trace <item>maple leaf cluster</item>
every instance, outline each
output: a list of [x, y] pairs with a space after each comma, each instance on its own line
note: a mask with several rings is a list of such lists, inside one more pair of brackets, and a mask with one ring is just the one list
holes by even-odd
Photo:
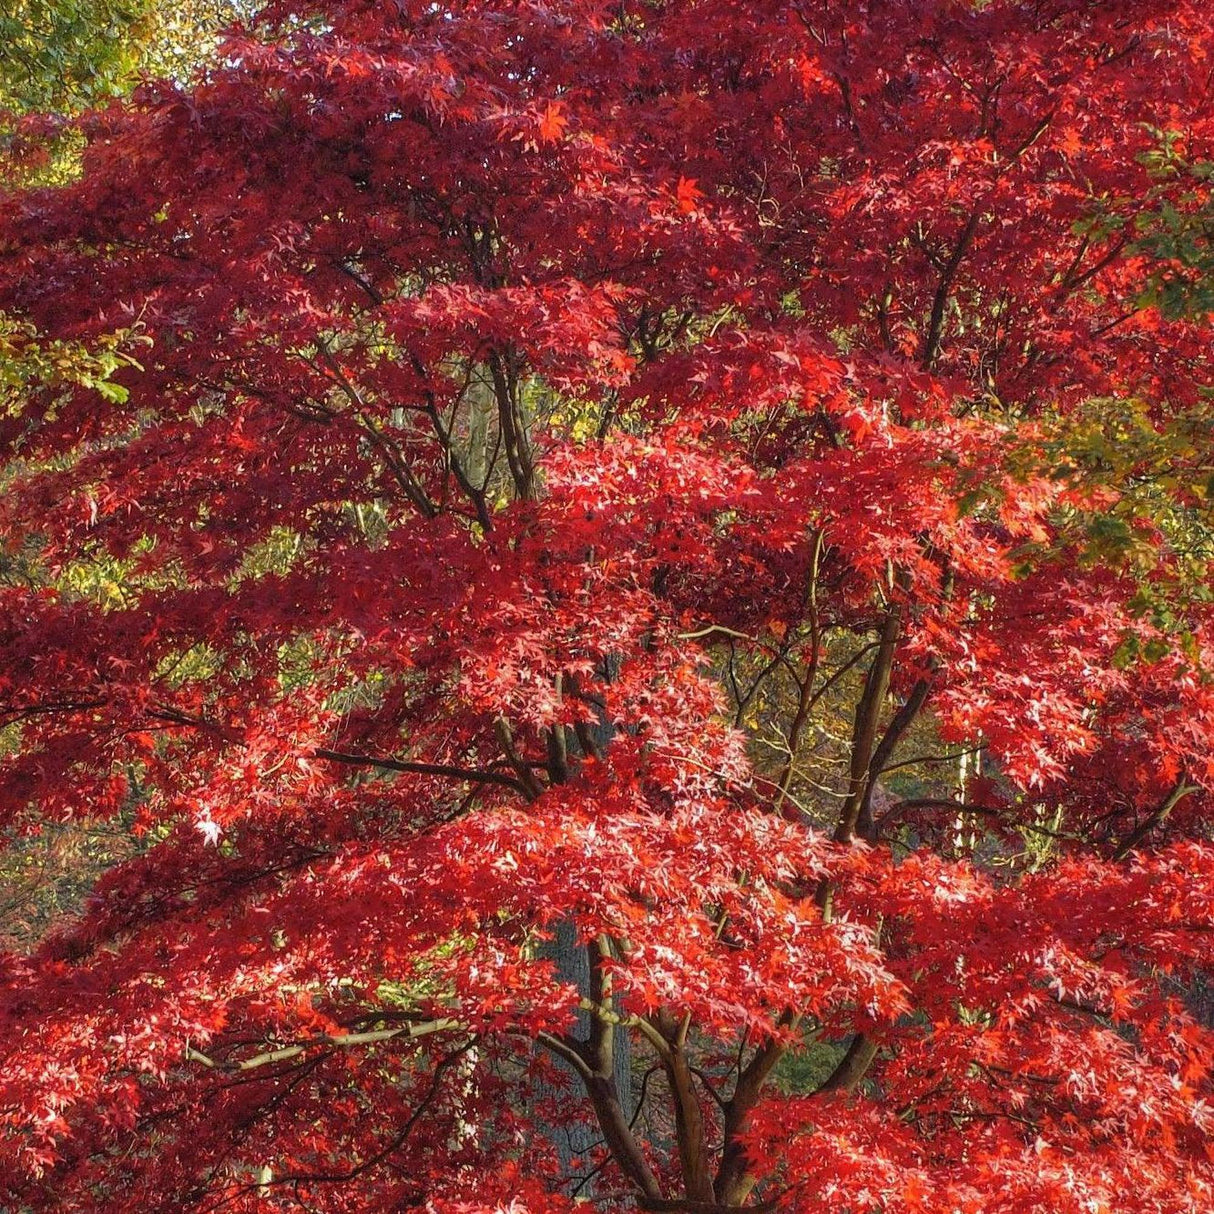
[[[0, 208], [0, 313], [24, 367], [0, 414], [0, 830], [18, 861], [28, 840], [100, 821], [129, 840], [77, 913], [0, 957], [0, 1205], [16, 1210], [564, 1212], [587, 1200], [600, 1210], [1202, 1214], [1214, 1207], [1214, 1036], [1193, 995], [1214, 965], [1213, 363], [1207, 314], [1158, 287], [1180, 273], [1190, 302], [1211, 204], [1213, 15], [1199, 0], [623, 0], [278, 0], [229, 36], [204, 69], [69, 121], [82, 161], [71, 182], [9, 190]], [[60, 350], [106, 352], [104, 377], [46, 373]], [[16, 125], [13, 156], [66, 128], [37, 115]]]

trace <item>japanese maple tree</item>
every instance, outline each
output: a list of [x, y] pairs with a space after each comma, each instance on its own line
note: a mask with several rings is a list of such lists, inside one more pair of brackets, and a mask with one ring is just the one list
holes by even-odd
[[[26, 117], [4, 151], [29, 166], [69, 132], [85, 149], [72, 182], [8, 192], [0, 216], [0, 307], [27, 375], [2, 398], [0, 801], [7, 840], [79, 820], [113, 820], [137, 841], [75, 916], [0, 964], [0, 1206], [20, 1210], [566, 1210], [579, 1199], [606, 1210], [1203, 1214], [1214, 1207], [1214, 1033], [1195, 1017], [1190, 988], [1214, 962], [1214, 617], [1210, 581], [1214, 366], [1205, 299], [1214, 132], [1214, 14], [1199, 0], [621, 0], [282, 0], [230, 36], [204, 72], [77, 118]], [[105, 378], [55, 374], [62, 349], [106, 351]]]

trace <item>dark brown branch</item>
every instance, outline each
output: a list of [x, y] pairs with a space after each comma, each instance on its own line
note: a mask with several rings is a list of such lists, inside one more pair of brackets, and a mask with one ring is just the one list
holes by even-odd
[[437, 1095], [445, 1071], [467, 1052], [476, 1042], [473, 1038], [437, 1061], [426, 1091], [401, 1128], [384, 1147], [371, 1156], [343, 1172], [325, 1173], [290, 1173], [249, 1184], [248, 1188], [262, 1189], [274, 1185], [309, 1183], [345, 1183], [354, 1180], [384, 1161], [402, 1147]]
[[383, 458], [386, 466], [406, 497], [425, 518], [434, 519], [439, 511], [430, 500], [398, 449], [377, 427], [360, 390], [348, 377], [330, 351], [322, 343], [318, 348], [319, 355], [332, 380], [338, 386], [354, 408], [359, 427], [367, 436]]
[[534, 492], [534, 463], [525, 423], [519, 409], [517, 376], [510, 356], [504, 358], [494, 350], [489, 354], [487, 362], [497, 398], [500, 428], [504, 442], [508, 464], [518, 497], [523, 500], [530, 500]]
[[502, 716], [495, 721], [495, 730], [499, 743], [518, 779], [511, 782], [531, 800], [536, 800], [541, 794], [544, 788], [531, 769], [531, 765], [522, 759], [515, 748], [512, 731], [508, 721]]
[[570, 1065], [578, 1075], [587, 1081], [593, 1077], [594, 1071], [584, 1057], [579, 1043], [573, 1039], [541, 1030], [536, 1034], [536, 1041]]
[[1133, 831], [1123, 841], [1114, 852], [1113, 859], [1119, 861], [1126, 859], [1145, 838], [1168, 817], [1176, 805], [1185, 797], [1198, 790], [1196, 786], [1188, 784], [1182, 779], [1175, 785], [1152, 813]]
[[938, 355], [942, 336], [944, 317], [953, 284], [960, 266], [970, 247], [980, 219], [980, 210], [977, 203], [971, 211], [948, 260], [943, 267], [933, 301], [928, 330], [925, 338], [921, 355], [921, 364], [924, 370], [930, 370]]
[[[783, 1043], [772, 1037], [757, 1048], [746, 1065], [741, 1067], [734, 1091], [724, 1105], [723, 1122], [723, 1145], [714, 1187], [715, 1199], [723, 1205], [738, 1206], [742, 1204], [758, 1179], [750, 1170], [743, 1139], [750, 1115], [769, 1076], [786, 1051]], [[782, 1018], [783, 1027], [795, 1029], [800, 1017], [789, 1014]]]
[[853, 1039], [846, 1053], [820, 1087], [818, 1092], [837, 1091], [852, 1092], [864, 1077], [876, 1056], [878, 1048], [875, 1042], [864, 1034], [859, 1032]]
[[602, 1073], [593, 1066], [581, 1044], [572, 1039], [541, 1031], [536, 1038], [538, 1043], [571, 1065], [583, 1082], [610, 1154], [625, 1176], [637, 1189], [643, 1200], [661, 1200], [662, 1190], [642, 1151], [623, 1108], [611, 1072]]
[[12, 724], [32, 716], [51, 714], [58, 712], [76, 712], [87, 711], [105, 706], [109, 703], [105, 698], [96, 700], [47, 702], [21, 707], [10, 705], [0, 705], [0, 717], [10, 718], [4, 724]]
[[464, 768], [451, 765], [392, 759], [360, 753], [341, 752], [322, 748], [311, 751], [311, 757], [354, 766], [366, 766], [399, 772], [440, 776], [482, 784], [492, 784], [511, 788], [519, 792], [528, 791], [521, 781], [504, 773]]
[[337, 265], [339, 270], [345, 274], [363, 290], [377, 307], [385, 302], [383, 294], [376, 288], [362, 275], [357, 272], [343, 260], [338, 260]]
[[797, 708], [788, 733], [788, 758], [777, 782], [781, 799], [786, 795], [791, 783], [802, 734], [813, 705], [818, 697], [813, 694], [813, 685], [816, 679], [820, 663], [822, 634], [817, 597], [817, 585], [824, 540], [823, 532], [819, 530], [815, 533], [810, 562], [810, 570], [806, 594], [806, 611], [810, 628], [810, 655], [800, 684]]
[[878, 776], [885, 768], [897, 746], [926, 703], [932, 686], [930, 677], [917, 680], [906, 700], [895, 713], [876, 748], [870, 761], [867, 779], [860, 806], [857, 822], [858, 831], [862, 837], [870, 841], [875, 837], [875, 825], [872, 814], [872, 801]]
[[891, 603], [886, 612], [877, 651], [867, 673], [864, 688], [856, 709], [852, 738], [848, 792], [834, 836], [836, 842], [848, 843], [854, 835], [864, 797], [872, 776], [872, 762], [881, 712], [887, 694], [901, 627], [901, 611], [897, 603]]
[[685, 1047], [688, 1023], [686, 1019], [677, 1025], [669, 1014], [663, 1014], [659, 1026], [670, 1047], [664, 1061], [668, 1085], [674, 1100], [675, 1128], [683, 1186], [691, 1201], [713, 1204], [715, 1195], [713, 1179], [710, 1168], [703, 1113]]
[[392, 476], [408, 499], [426, 519], [434, 519], [439, 515], [439, 509], [430, 499], [395, 444], [382, 433], [368, 414], [360, 411], [358, 418], [361, 428], [381, 455]]
[[952, 762], [965, 756], [978, 753], [982, 750], [984, 746], [978, 745], [944, 755], [918, 755], [884, 766], [877, 774], [920, 764], [931, 764]]
[[[432, 393], [427, 392], [425, 410], [443, 450], [447, 464], [464, 494], [472, 504], [482, 529], [487, 533], [492, 530], [492, 523], [483, 487], [479, 488], [473, 485], [455, 449], [451, 433], [444, 423]], [[418, 361], [415, 366], [420, 375], [424, 369]]]

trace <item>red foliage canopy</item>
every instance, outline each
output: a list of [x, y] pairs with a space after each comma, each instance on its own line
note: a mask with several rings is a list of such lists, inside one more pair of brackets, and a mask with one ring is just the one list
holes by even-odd
[[[1214, 366], [1205, 318], [1165, 321], [1146, 299], [1151, 263], [1137, 240], [1158, 215], [1200, 215], [1211, 148], [1214, 18], [1204, 0], [622, 0], [282, 1], [191, 84], [147, 83], [131, 102], [82, 119], [83, 170], [70, 184], [9, 194], [0, 221], [0, 307], [48, 340], [91, 343], [121, 331], [133, 359], [104, 387], [47, 381], [0, 420], [4, 455], [0, 806], [13, 833], [83, 816], [130, 820], [141, 852], [103, 876], [84, 913], [25, 954], [0, 958], [0, 1203], [14, 1210], [565, 1210], [579, 1194], [603, 1209], [1202, 1214], [1214, 1207], [1214, 1036], [1185, 1005], [1184, 986], [1213, 959], [1214, 625], [1203, 553]], [[888, 800], [882, 783], [926, 721], [945, 751], [981, 746], [987, 773], [963, 794]], [[822, 713], [834, 726], [847, 703], [833, 786], [805, 780]], [[589, 1125], [581, 1158], [558, 1149], [556, 1125]], [[580, 983], [550, 940], [564, 931], [586, 956]], [[100, 569], [110, 592], [82, 592], [82, 571]]]

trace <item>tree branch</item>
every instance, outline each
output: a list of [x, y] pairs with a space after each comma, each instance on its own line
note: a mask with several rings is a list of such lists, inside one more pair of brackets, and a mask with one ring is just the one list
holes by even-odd
[[1181, 778], [1148, 818], [1126, 837], [1113, 854], [1114, 861], [1124, 860], [1145, 839], [1147, 835], [1164, 821], [1179, 802], [1187, 796], [1198, 790], [1197, 785], [1190, 785]]
[[392, 759], [360, 753], [340, 752], [324, 748], [311, 751], [310, 757], [355, 766], [368, 766], [391, 771], [442, 776], [474, 783], [499, 785], [523, 793], [527, 791], [521, 781], [503, 773], [464, 768], [451, 765]]
[[312, 1048], [323, 1047], [345, 1048], [378, 1043], [397, 1038], [411, 1039], [460, 1028], [460, 1022], [449, 1017], [406, 1025], [395, 1028], [337, 1035], [324, 1035], [271, 1050], [238, 1061], [216, 1060], [187, 1044], [184, 1053], [185, 1060], [199, 1063], [209, 1069], [232, 1073], [251, 1071], [273, 1063], [295, 1058]]

